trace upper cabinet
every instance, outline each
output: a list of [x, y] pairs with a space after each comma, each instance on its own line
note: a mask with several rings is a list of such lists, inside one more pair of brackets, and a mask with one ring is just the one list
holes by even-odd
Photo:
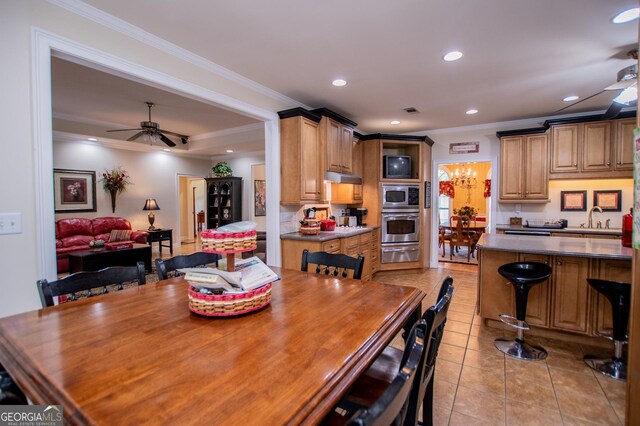
[[542, 134], [522, 135], [502, 137], [500, 155], [501, 167], [500, 190], [500, 202], [537, 203], [548, 202], [548, 134]]
[[280, 112], [281, 162], [281, 204], [301, 204], [317, 202], [322, 202], [322, 192], [323, 173], [319, 160], [321, 149], [319, 134], [319, 118], [300, 108]]
[[356, 124], [348, 119], [325, 108], [322, 108], [311, 111], [321, 117], [320, 126], [320, 140], [325, 152], [324, 171], [349, 174], [353, 174], [352, 152], [353, 146], [353, 130]]
[[549, 179], [632, 177], [633, 163], [633, 129], [635, 125], [635, 119], [623, 119], [608, 121], [595, 121], [555, 125], [551, 125], [550, 158]]

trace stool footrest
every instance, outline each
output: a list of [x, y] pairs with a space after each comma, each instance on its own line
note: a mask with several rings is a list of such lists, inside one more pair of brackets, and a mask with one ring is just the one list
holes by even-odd
[[544, 348], [537, 346], [531, 345], [523, 341], [504, 339], [496, 339], [494, 342], [494, 346], [499, 350], [509, 356], [525, 360], [531, 360], [535, 361], [547, 359], [547, 353]]
[[[597, 332], [596, 335], [598, 335], [598, 336], [609, 340], [614, 341], [613, 334], [613, 332], [611, 331], [606, 331], [602, 332]], [[622, 341], [623, 344], [628, 344], [628, 335], [626, 335], [626, 340]]]
[[502, 322], [507, 325], [520, 330], [529, 330], [530, 328], [528, 324], [524, 321], [521, 321], [514, 317], [509, 315], [503, 314], [499, 314], [498, 316], [501, 322]]

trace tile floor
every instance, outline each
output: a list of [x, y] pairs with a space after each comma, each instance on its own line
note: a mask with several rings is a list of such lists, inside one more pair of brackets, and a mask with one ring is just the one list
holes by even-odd
[[417, 286], [427, 294], [423, 306], [431, 306], [435, 300], [440, 283], [448, 274], [453, 277], [456, 290], [450, 308], [444, 336], [439, 352], [435, 376], [434, 423], [440, 425], [623, 425], [624, 421], [626, 383], [613, 380], [592, 371], [583, 361], [584, 354], [608, 356], [609, 350], [544, 338], [530, 337], [530, 341], [539, 343], [550, 353], [545, 361], [522, 361], [504, 355], [494, 347], [493, 340], [498, 337], [514, 337], [512, 332], [485, 326], [474, 312], [476, 300], [477, 266], [440, 263], [440, 268], [421, 271], [385, 272], [376, 274], [375, 280], [390, 283]]
[[[583, 361], [584, 354], [609, 356], [610, 350], [554, 340], [533, 337], [529, 340], [545, 347], [550, 355], [545, 361], [522, 361], [503, 355], [492, 345], [496, 337], [514, 337], [512, 332], [485, 326], [474, 313], [477, 294], [477, 265], [441, 263], [438, 268], [415, 271], [382, 272], [377, 274], [374, 280], [394, 284], [417, 286], [427, 295], [422, 305], [428, 307], [434, 303], [440, 283], [448, 274], [453, 277], [456, 290], [450, 308], [444, 336], [439, 352], [435, 377], [434, 425], [624, 425], [626, 384], [593, 372]], [[191, 253], [200, 248], [191, 243], [174, 248], [174, 255]], [[160, 257], [155, 243], [151, 258]], [[163, 258], [170, 257], [168, 250], [163, 250]]]

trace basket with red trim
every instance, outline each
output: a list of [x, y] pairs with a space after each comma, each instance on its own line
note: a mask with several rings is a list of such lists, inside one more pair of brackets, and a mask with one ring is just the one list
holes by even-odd
[[208, 229], [201, 232], [202, 242], [202, 251], [207, 252], [225, 254], [243, 252], [257, 249], [257, 234], [256, 230], [251, 230], [243, 232], [221, 232], [216, 229]]
[[218, 295], [211, 295], [199, 293], [196, 287], [190, 286], [188, 291], [189, 305], [189, 309], [194, 313], [205, 316], [230, 316], [239, 315], [254, 311], [262, 308], [269, 304], [271, 300], [271, 293], [272, 285], [269, 283], [259, 288], [241, 293], [229, 293]]

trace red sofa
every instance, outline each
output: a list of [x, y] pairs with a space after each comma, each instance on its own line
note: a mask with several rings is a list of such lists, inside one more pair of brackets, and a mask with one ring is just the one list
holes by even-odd
[[[93, 219], [75, 218], [59, 219], [56, 223], [56, 241], [57, 269], [58, 273], [69, 271], [69, 262], [68, 253], [72, 251], [84, 250], [90, 248], [89, 243], [93, 240], [102, 240], [108, 244], [111, 230], [131, 230], [131, 225], [129, 221], [123, 218], [117, 217], [102, 217]], [[147, 242], [148, 232], [142, 231], [131, 231], [130, 242], [146, 244]]]

